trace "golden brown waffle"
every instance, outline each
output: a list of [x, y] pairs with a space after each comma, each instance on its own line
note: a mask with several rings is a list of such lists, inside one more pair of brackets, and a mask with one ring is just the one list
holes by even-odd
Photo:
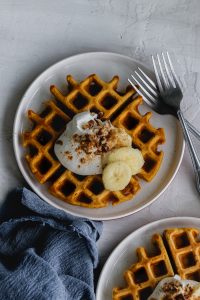
[[199, 237], [200, 231], [194, 228], [173, 228], [171, 229], [167, 229], [164, 233], [165, 238], [172, 258], [175, 266], [176, 273], [183, 279], [188, 279], [195, 280], [200, 282], [200, 241]]
[[161, 236], [156, 233], [152, 238], [152, 242], [155, 246], [155, 250], [154, 254], [149, 255], [143, 247], [137, 249], [138, 262], [134, 264], [124, 273], [124, 277], [126, 282], [126, 288], [113, 288], [113, 300], [146, 300], [151, 295], [153, 290], [157, 284], [160, 280], [166, 277], [173, 276], [174, 274], [164, 243]]
[[200, 230], [193, 228], [172, 228], [164, 230], [163, 239], [161, 235], [155, 234], [152, 238], [153, 243], [157, 245], [157, 254], [148, 256], [148, 255], [145, 249], [141, 247], [137, 249], [138, 258], [138, 262], [134, 264], [123, 274], [126, 282], [126, 287], [124, 288], [115, 287], [113, 290], [113, 300], [146, 300], [151, 294], [154, 288], [161, 279], [178, 274], [183, 279], [195, 280], [200, 282], [200, 240], [199, 238]]
[[165, 141], [163, 129], [155, 129], [149, 123], [151, 112], [142, 117], [137, 110], [138, 105], [142, 103], [141, 97], [137, 97], [133, 100], [136, 91], [129, 87], [123, 92], [116, 91], [119, 80], [119, 76], [114, 76], [110, 82], [106, 82], [102, 80], [96, 75], [91, 75], [79, 84], [71, 75], [67, 76], [68, 86], [68, 91], [65, 95], [54, 86], [51, 86], [51, 92], [55, 97], [55, 101], [50, 100], [46, 104], [46, 108], [41, 114], [37, 114], [30, 110], [28, 112], [28, 118], [32, 121], [34, 125], [33, 129], [29, 132], [24, 133], [23, 138], [23, 145], [29, 149], [29, 153], [25, 156], [31, 170], [40, 183], [48, 182], [50, 192], [55, 196], [71, 204], [94, 208], [102, 207], [106, 206], [110, 203], [117, 204], [133, 198], [140, 188], [139, 182], [136, 177], [132, 177], [130, 183], [123, 191], [115, 192], [110, 192], [104, 189], [101, 176], [79, 176], [63, 168], [55, 156], [53, 149], [55, 142], [59, 135], [63, 132], [68, 121], [77, 113], [88, 110], [96, 112], [104, 112], [104, 118], [109, 118], [114, 125], [121, 127], [125, 127], [126, 131], [133, 137], [133, 145], [142, 150], [145, 160], [145, 164], [141, 172], [140, 176], [149, 181], [154, 177], [159, 168], [163, 154], [162, 152], [157, 152], [157, 146]]

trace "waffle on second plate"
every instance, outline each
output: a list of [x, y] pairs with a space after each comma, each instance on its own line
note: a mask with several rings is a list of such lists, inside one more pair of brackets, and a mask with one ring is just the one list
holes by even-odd
[[132, 199], [140, 189], [140, 185], [137, 177], [133, 176], [127, 187], [123, 191], [112, 192], [105, 190], [100, 175], [84, 176], [77, 175], [63, 167], [55, 156], [53, 148], [56, 140], [65, 129], [67, 123], [71, 120], [74, 115], [83, 111], [103, 112], [105, 119], [110, 119], [113, 125], [117, 127], [123, 127], [132, 136], [133, 142], [133, 147], [140, 149], [145, 159], [145, 163], [139, 176], [148, 181], [152, 180], [158, 171], [162, 161], [163, 155], [162, 151], [157, 151], [158, 145], [165, 142], [164, 130], [155, 128], [148, 122], [151, 116], [150, 112], [143, 116], [138, 112], [138, 107], [142, 102], [142, 98], [136, 95], [136, 91], [128, 86], [125, 91], [119, 93], [118, 88], [119, 77], [115, 76], [107, 83], [94, 74], [88, 77], [81, 82], [77, 82], [71, 75], [67, 76], [68, 87], [68, 91], [65, 95], [56, 87], [52, 85], [50, 89], [55, 98], [54, 100], [50, 100], [45, 103], [45, 109], [40, 113], [36, 113], [31, 110], [28, 111], [28, 118], [33, 122], [33, 127], [30, 131], [23, 134], [23, 146], [28, 149], [25, 157], [32, 172], [41, 184], [48, 183], [49, 191], [56, 197], [71, 204], [92, 208], [106, 207], [109, 203], [116, 204]]
[[157, 284], [164, 278], [178, 274], [183, 279], [195, 280], [200, 282], [200, 242], [199, 238], [200, 230], [195, 228], [171, 228], [165, 230], [162, 236], [158, 234], [153, 235], [152, 242], [156, 246], [157, 250], [155, 250], [154, 254], [148, 255], [148, 251], [142, 247], [137, 248], [138, 261], [131, 266], [124, 273], [124, 277], [126, 284], [126, 286], [122, 288], [118, 287], [113, 288], [113, 293], [112, 300], [147, 300], [152, 293]]
[[126, 283], [126, 287], [123, 288], [117, 287], [113, 289], [113, 300], [146, 300], [150, 296], [153, 291], [153, 289], [159, 281], [166, 277], [173, 276], [174, 274], [164, 243], [161, 236], [156, 233], [152, 238], [152, 242], [154, 246], [154, 253], [149, 255], [145, 248], [139, 247], [137, 250], [138, 261], [132, 265], [129, 269], [125, 271], [124, 276]]

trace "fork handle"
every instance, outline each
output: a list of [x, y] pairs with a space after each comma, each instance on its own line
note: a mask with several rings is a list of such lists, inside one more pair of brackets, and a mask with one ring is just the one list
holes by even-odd
[[179, 110], [177, 113], [179, 119], [182, 127], [186, 143], [189, 149], [190, 155], [192, 160], [195, 173], [196, 179], [196, 186], [199, 193], [200, 193], [200, 162], [198, 158], [197, 154], [192, 141], [190, 135], [189, 131], [187, 127], [187, 124], [181, 111]]
[[200, 131], [195, 128], [190, 122], [185, 119], [185, 122], [188, 128], [193, 135], [199, 140], [200, 140]]

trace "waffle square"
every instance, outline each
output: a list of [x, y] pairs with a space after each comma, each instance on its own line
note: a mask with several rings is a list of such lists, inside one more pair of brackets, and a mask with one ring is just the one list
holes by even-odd
[[[161, 129], [156, 129], [150, 125], [149, 120], [151, 113], [147, 113], [144, 117], [139, 113], [138, 107], [142, 102], [142, 98], [136, 95], [136, 91], [129, 87], [124, 91], [120, 93], [117, 89], [119, 80], [119, 76], [114, 76], [111, 81], [107, 82], [103, 81], [95, 74], [88, 77], [80, 83], [75, 80], [71, 75], [67, 75], [68, 91], [65, 95], [55, 86], [50, 86], [50, 90], [56, 99], [47, 101], [45, 110], [40, 113], [36, 113], [31, 110], [28, 111], [28, 118], [32, 121], [33, 125], [32, 130], [23, 134], [23, 146], [29, 148], [25, 157], [32, 172], [41, 184], [48, 183], [49, 191], [55, 196], [70, 204], [93, 208], [98, 208], [106, 206], [110, 203], [114, 205], [128, 200], [133, 198], [140, 189], [140, 185], [137, 177], [133, 176], [129, 184], [124, 190], [116, 192], [112, 192], [105, 190], [102, 182], [101, 176], [80, 176], [62, 167], [55, 155], [53, 150], [55, 142], [65, 129], [66, 125], [76, 113], [88, 110], [95, 112], [103, 112], [105, 119], [110, 119], [113, 124], [118, 127], [124, 127], [129, 134], [133, 137], [133, 146], [142, 150], [145, 160], [145, 164], [139, 176], [150, 182], [156, 174], [162, 161], [163, 153], [157, 151], [157, 146], [165, 141], [164, 131]], [[137, 123], [135, 127], [134, 122]]]

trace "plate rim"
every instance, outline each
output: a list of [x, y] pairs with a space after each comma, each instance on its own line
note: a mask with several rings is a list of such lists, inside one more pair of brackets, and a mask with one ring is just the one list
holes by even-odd
[[98, 280], [95, 293], [96, 297], [96, 300], [102, 300], [100, 297], [100, 291], [102, 283], [101, 282], [103, 276], [105, 276], [104, 272], [105, 272], [106, 267], [109, 262], [115, 254], [117, 251], [122, 245], [124, 242], [126, 245], [126, 241], [128, 241], [132, 236], [133, 235], [139, 233], [139, 231], [144, 231], [142, 230], [148, 229], [148, 227], [154, 226], [154, 225], [162, 223], [162, 224], [168, 221], [173, 222], [182, 220], [183, 222], [185, 221], [189, 223], [189, 221], [199, 220], [200, 223], [200, 217], [183, 216], [179, 216], [177, 217], [169, 217], [161, 219], [156, 220], [141, 226], [138, 228], [134, 230], [129, 234], [121, 241], [117, 244], [117, 245], [112, 251], [106, 260], [101, 270]]
[[[17, 146], [18, 132], [16, 129], [18, 124], [18, 116], [20, 113], [24, 101], [23, 101], [29, 91], [40, 78], [50, 71], [49, 70], [57, 66], [62, 65], [65, 61], [76, 60], [82, 57], [87, 56], [97, 56], [99, 55], [116, 57], [134, 62], [140, 65], [144, 65], [136, 59], [130, 57], [125, 55], [113, 52], [95, 51], [93, 52], [86, 52], [78, 54], [73, 55], [65, 58], [51, 65], [42, 72], [37, 76], [35, 78], [26, 89], [24, 93], [21, 98], [15, 114], [13, 126], [13, 144], [14, 152], [18, 167], [23, 177], [28, 184], [33, 190], [42, 200], [55, 207], [73, 215], [79, 217], [85, 217], [81, 213], [77, 212], [73, 212], [67, 209], [68, 208], [61, 207], [56, 203], [51, 200], [43, 194], [40, 190], [36, 188], [34, 183], [30, 180], [20, 160], [19, 151]], [[118, 219], [124, 217], [131, 215], [138, 212], [143, 209], [150, 205], [160, 197], [166, 190], [174, 179], [180, 167], [183, 157], [185, 149], [185, 141], [182, 135], [182, 147], [180, 155], [177, 166], [173, 174], [168, 182], [162, 190], [154, 197], [148, 202], [135, 209], [134, 211], [130, 211], [119, 214], [119, 213], [115, 216], [108, 216], [106, 217], [102, 216], [100, 217], [94, 216], [86, 217], [91, 219], [101, 221]]]

